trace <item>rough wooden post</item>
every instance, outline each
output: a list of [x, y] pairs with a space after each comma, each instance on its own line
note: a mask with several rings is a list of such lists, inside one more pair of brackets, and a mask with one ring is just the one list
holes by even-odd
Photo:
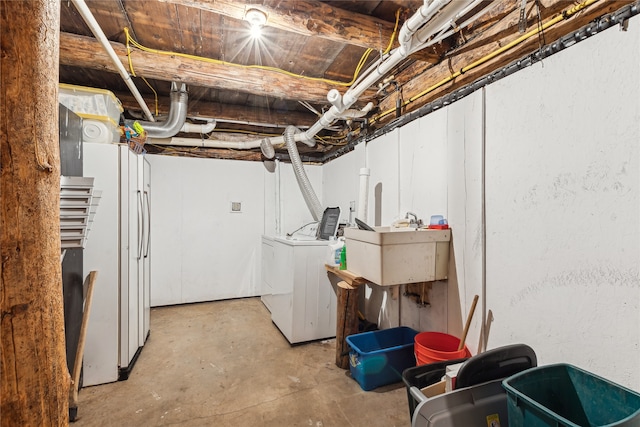
[[58, 87], [60, 7], [60, 0], [37, 0], [23, 1], [1, 0], [0, 42], [1, 46], [0, 91], [0, 154], [1, 276], [0, 299], [1, 315], [0, 422], [2, 426], [55, 426], [68, 424], [69, 374], [66, 363], [60, 256], [59, 203]]
[[349, 358], [348, 354], [350, 347], [346, 341], [347, 336], [358, 333], [358, 295], [359, 285], [353, 286], [344, 281], [340, 281], [337, 286], [337, 311], [336, 334], [336, 365], [343, 369], [349, 369]]

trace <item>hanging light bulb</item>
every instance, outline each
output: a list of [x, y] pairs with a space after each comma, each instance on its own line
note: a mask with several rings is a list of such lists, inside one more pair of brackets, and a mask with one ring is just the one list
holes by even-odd
[[257, 38], [261, 37], [262, 33], [262, 27], [266, 24], [267, 18], [266, 14], [262, 11], [258, 9], [252, 8], [246, 11], [244, 18], [250, 25], [250, 33], [252, 38]]
[[255, 39], [260, 38], [262, 34], [262, 28], [261, 26], [253, 25], [250, 28], [250, 36]]

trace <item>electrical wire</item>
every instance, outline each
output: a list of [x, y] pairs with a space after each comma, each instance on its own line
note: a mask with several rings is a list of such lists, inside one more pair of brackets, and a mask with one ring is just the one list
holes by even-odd
[[[392, 34], [388, 45], [385, 51], [383, 51], [379, 59], [372, 64], [365, 72], [364, 74], [358, 76], [358, 78], [354, 80], [352, 86], [356, 85], [372, 72], [378, 69], [379, 65], [388, 57], [394, 42], [398, 27], [399, 23], [399, 19], [402, 8], [399, 8], [396, 12], [396, 20], [394, 26], [394, 30]], [[365, 99], [372, 99], [376, 96], [372, 96]]]
[[[468, 65], [421, 92], [404, 101], [402, 107], [404, 107], [467, 72], [483, 64], [518, 45], [530, 38], [537, 35], [554, 25], [564, 20], [568, 19], [577, 13], [600, 0], [587, 0], [563, 12], [545, 24], [541, 25], [500, 48]], [[370, 123], [374, 123], [386, 116], [395, 112], [397, 108], [391, 108], [370, 119]]]
[[402, 9], [400, 8], [396, 10], [395, 19], [396, 17], [395, 22], [394, 29], [391, 36], [387, 47], [383, 53], [383, 55], [388, 54], [390, 51], [393, 45], [397, 31], [399, 20], [400, 13]]
[[[182, 53], [149, 48], [139, 43], [135, 40], [131, 36], [127, 27], [125, 27], [124, 32], [126, 37], [127, 53], [130, 68], [134, 76], [133, 67], [131, 57], [130, 44], [145, 52], [169, 56], [176, 56], [204, 62], [232, 67], [248, 69], [257, 69], [275, 72], [297, 78], [313, 81], [319, 81], [338, 86], [351, 86], [356, 80], [369, 55], [374, 50], [370, 48], [365, 51], [356, 67], [353, 77], [350, 82], [344, 82], [323, 78], [306, 76], [294, 73], [275, 67], [259, 65], [243, 65], [220, 60]], [[392, 38], [396, 37], [394, 32]]]
[[[130, 44], [129, 43], [130, 36], [128, 32], [128, 28], [125, 27], [126, 39], [126, 46], [128, 62], [130, 72], [133, 77], [137, 77], [133, 65], [131, 58]], [[143, 76], [140, 76], [147, 86], [151, 89], [154, 94], [155, 104], [155, 116], [159, 116], [158, 95], [156, 91]]]

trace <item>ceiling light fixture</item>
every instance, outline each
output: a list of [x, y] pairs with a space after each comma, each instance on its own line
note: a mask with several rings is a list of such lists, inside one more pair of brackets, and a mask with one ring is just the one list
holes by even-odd
[[254, 38], [260, 38], [262, 31], [262, 27], [266, 24], [267, 18], [266, 14], [262, 11], [258, 9], [252, 8], [246, 11], [244, 18], [245, 21], [249, 22], [251, 35]]

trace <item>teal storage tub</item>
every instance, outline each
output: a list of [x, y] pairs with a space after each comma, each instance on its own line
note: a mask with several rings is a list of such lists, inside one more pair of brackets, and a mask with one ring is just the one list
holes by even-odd
[[530, 369], [512, 376], [503, 381], [503, 386], [507, 392], [509, 427], [557, 427], [561, 426], [576, 427], [611, 427], [615, 426], [636, 427], [640, 426], [640, 394], [569, 364], [554, 364]]
[[402, 381], [402, 372], [406, 369], [416, 365], [414, 353], [414, 339], [418, 332], [405, 326], [351, 335], [345, 338], [351, 348], [349, 356], [351, 375], [359, 384], [363, 390], [368, 391], [386, 385]]

